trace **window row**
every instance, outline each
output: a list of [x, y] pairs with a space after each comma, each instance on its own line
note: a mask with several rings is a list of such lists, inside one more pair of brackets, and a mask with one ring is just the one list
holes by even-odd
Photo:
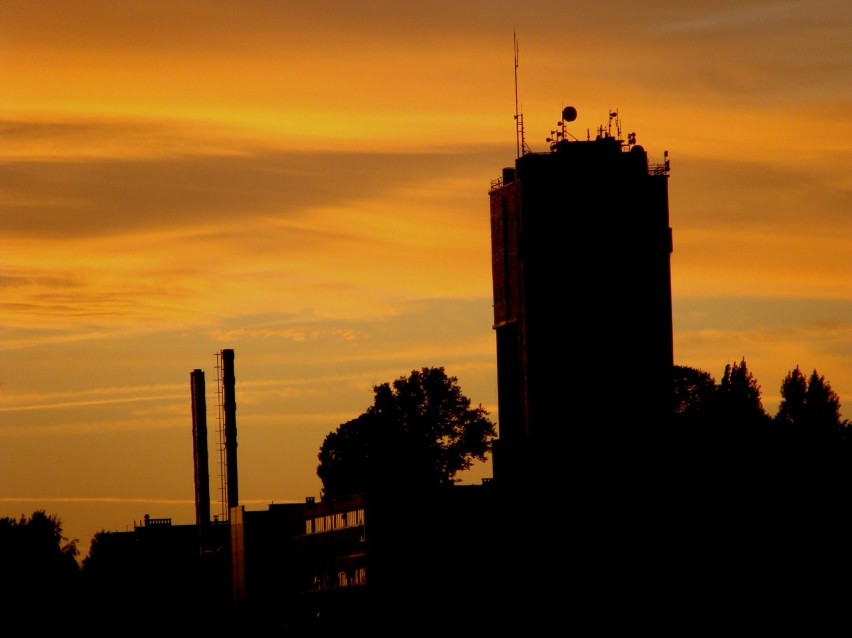
[[306, 519], [306, 534], [311, 534], [364, 525], [364, 508]]

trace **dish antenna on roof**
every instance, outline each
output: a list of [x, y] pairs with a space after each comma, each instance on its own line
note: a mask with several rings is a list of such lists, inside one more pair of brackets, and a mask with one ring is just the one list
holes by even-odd
[[551, 137], [545, 138], [550, 145], [552, 151], [557, 149], [560, 142], [565, 141], [567, 137], [571, 137], [576, 140], [576, 137], [568, 133], [566, 129], [566, 123], [575, 121], [577, 117], [577, 110], [572, 106], [567, 106], [562, 109], [562, 119], [557, 124], [559, 129], [550, 131]]

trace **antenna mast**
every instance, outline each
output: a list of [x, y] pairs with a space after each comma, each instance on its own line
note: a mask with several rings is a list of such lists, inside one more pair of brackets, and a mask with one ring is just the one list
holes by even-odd
[[518, 99], [518, 43], [515, 31], [513, 32], [514, 46], [514, 78], [515, 100], [515, 113], [514, 117], [516, 121], [516, 149], [517, 157], [520, 157], [524, 151], [525, 147], [523, 120], [523, 115], [519, 112]]

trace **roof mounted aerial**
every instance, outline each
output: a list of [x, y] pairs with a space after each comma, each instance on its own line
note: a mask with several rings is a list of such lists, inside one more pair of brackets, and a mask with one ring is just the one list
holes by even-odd
[[[597, 139], [610, 139], [623, 140], [622, 136], [621, 121], [619, 117], [618, 110], [614, 110], [610, 109], [608, 122], [605, 130], [603, 124], [598, 127]], [[612, 133], [613, 122], [615, 122], [616, 130], [616, 134], [614, 137]]]
[[551, 137], [546, 138], [546, 140], [550, 145], [551, 150], [556, 150], [557, 144], [569, 137], [576, 139], [575, 137], [566, 131], [566, 122], [571, 122], [576, 120], [577, 116], [577, 111], [575, 107], [571, 106], [567, 106], [562, 109], [562, 119], [556, 124], [560, 129], [551, 131]]
[[519, 112], [518, 101], [518, 43], [516, 33], [513, 31], [514, 47], [514, 74], [515, 96], [515, 113], [514, 118], [516, 122], [516, 149], [517, 157], [520, 157], [530, 150], [526, 144], [525, 139], [523, 120], [523, 114]]

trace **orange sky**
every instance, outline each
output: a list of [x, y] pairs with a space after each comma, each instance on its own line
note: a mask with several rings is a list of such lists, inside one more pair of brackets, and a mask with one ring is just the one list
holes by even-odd
[[[488, 184], [516, 157], [513, 31], [519, 42], [519, 101], [531, 150], [542, 151], [564, 105], [574, 105], [580, 113], [571, 134], [585, 138], [614, 110], [656, 163], [669, 151], [676, 362], [720, 376], [726, 363], [745, 358], [762, 387], [765, 407], [774, 415], [781, 380], [795, 365], [824, 374], [840, 397], [852, 403], [852, 119], [852, 9], [848, 2], [492, 2], [110, 2], [10, 0], [0, 4], [0, 162], [0, 353], [0, 517], [47, 509], [85, 549], [96, 530], [125, 530], [147, 514], [194, 522], [189, 375], [194, 367], [206, 370], [210, 425], [215, 425], [215, 352], [232, 347], [236, 354], [240, 495], [248, 507], [319, 495], [315, 457], [325, 435], [372, 403], [372, 386], [425, 366], [444, 366], [471, 399], [496, 413], [496, 366], [491, 314]], [[465, 480], [491, 475], [485, 465]]]

